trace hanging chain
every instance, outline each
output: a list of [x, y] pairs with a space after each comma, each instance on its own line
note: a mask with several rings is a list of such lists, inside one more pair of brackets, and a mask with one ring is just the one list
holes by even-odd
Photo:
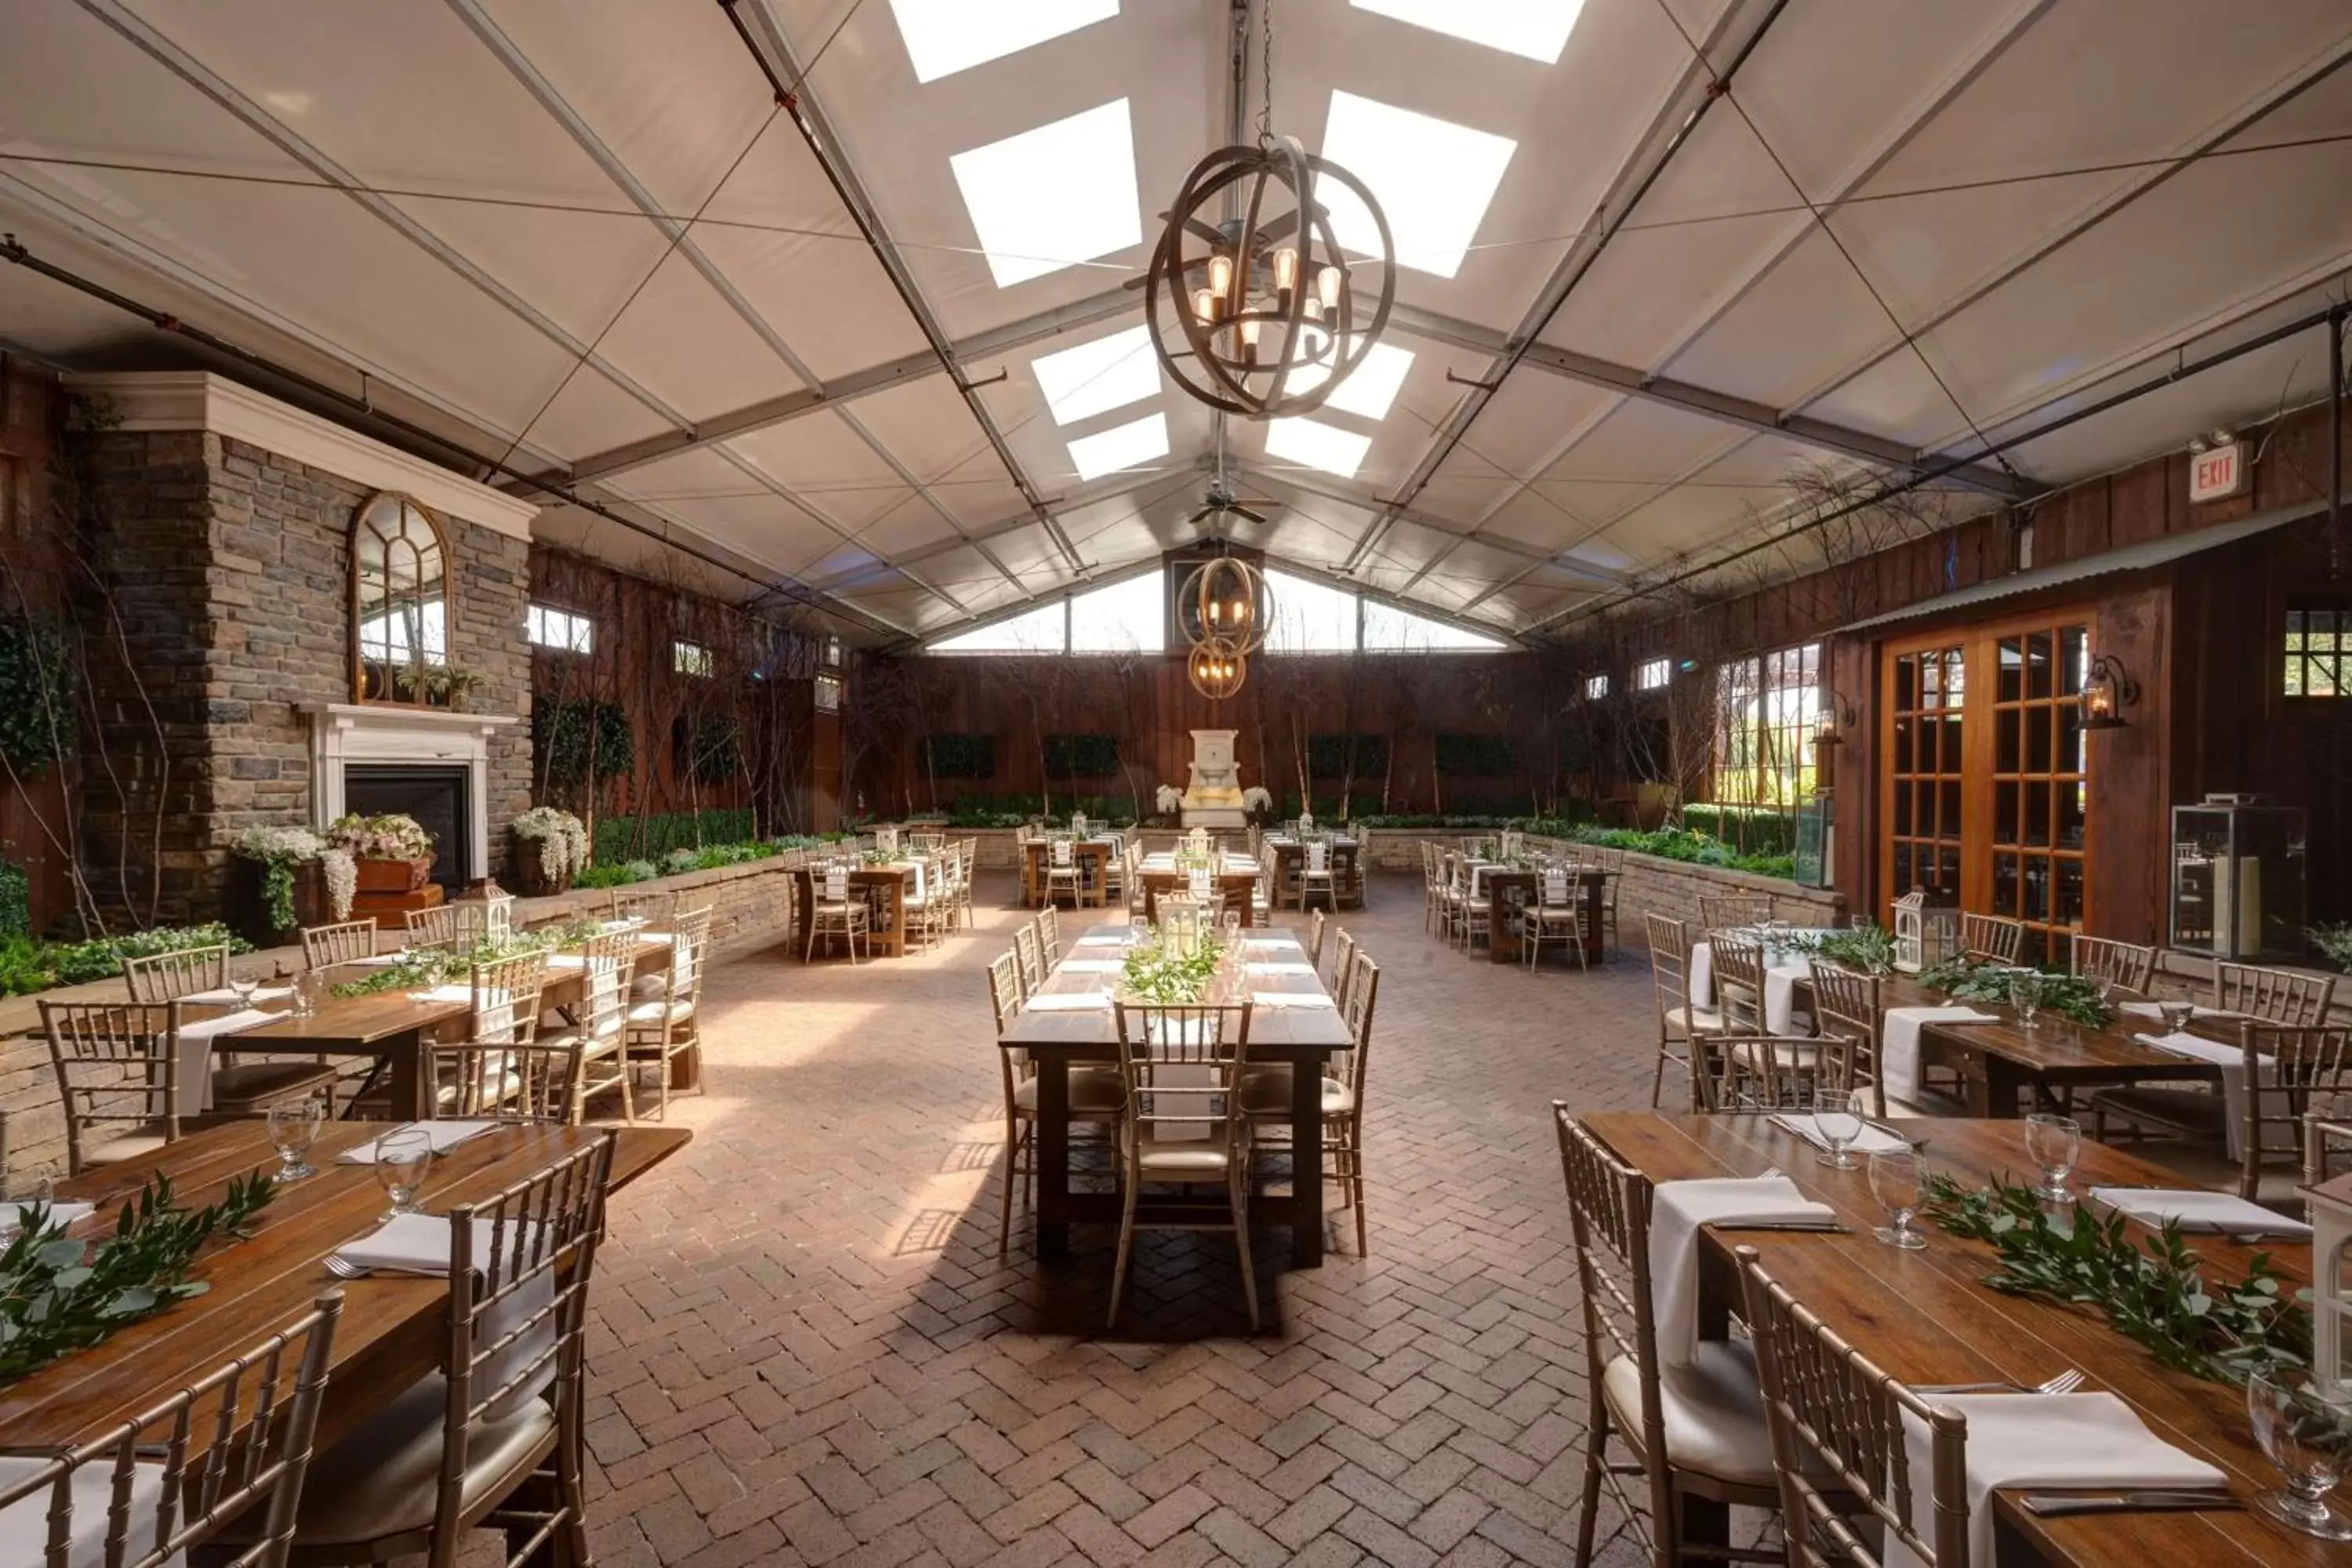
[[1271, 125], [1273, 68], [1275, 38], [1273, 15], [1275, 0], [1260, 0], [1262, 19], [1262, 43], [1261, 51], [1262, 82], [1261, 102], [1258, 118], [1258, 143], [1261, 149], [1270, 148], [1274, 141]]

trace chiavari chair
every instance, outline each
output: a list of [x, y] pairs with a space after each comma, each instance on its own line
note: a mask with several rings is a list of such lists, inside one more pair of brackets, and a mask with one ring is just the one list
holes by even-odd
[[1576, 955], [1580, 969], [1588, 969], [1586, 918], [1580, 889], [1572, 886], [1566, 868], [1551, 865], [1539, 874], [1537, 898], [1522, 907], [1522, 963], [1531, 970], [1539, 963], [1541, 948], [1547, 943], [1570, 949]]
[[2021, 921], [2003, 917], [1964, 912], [1960, 916], [1961, 943], [1965, 955], [1977, 962], [2007, 964], [2018, 963], [2026, 929]]
[[[1115, 999], [1113, 1010], [1126, 1113], [1119, 1125], [1123, 1203], [1108, 1322], [1116, 1327], [1137, 1228], [1227, 1230], [1234, 1237], [1251, 1327], [1258, 1328], [1259, 1313], [1248, 1223], [1252, 1127], [1240, 1086], [1247, 1067], [1250, 1005], [1133, 1005]], [[1223, 1187], [1226, 1198], [1225, 1218], [1173, 1217], [1138, 1208], [1145, 1184]]]
[[1697, 900], [1700, 928], [1711, 937], [1717, 931], [1743, 930], [1762, 925], [1774, 918], [1775, 901], [1771, 896], [1758, 894], [1731, 894], [1727, 895], [1701, 895]]
[[2304, 1026], [2321, 1024], [2326, 1019], [2336, 982], [2335, 976], [2219, 962], [2214, 966], [2213, 1006], [2226, 1012], [2242, 1014], [2272, 1023]]
[[379, 926], [373, 919], [362, 919], [302, 929], [299, 934], [307, 968], [313, 971], [374, 957]]
[[2070, 937], [2069, 971], [2078, 977], [2109, 984], [2116, 988], [2146, 995], [2150, 990], [2157, 954], [2153, 947], [2074, 933]]
[[[1660, 1105], [1664, 1074], [1669, 1061], [1683, 1067], [1690, 1079], [1695, 1110], [1699, 1105], [1698, 1093], [1705, 1069], [1697, 1062], [1700, 1038], [1720, 1033], [1725, 1024], [1721, 1013], [1692, 1004], [1689, 997], [1687, 969], [1689, 941], [1682, 921], [1652, 913], [1645, 915], [1646, 940], [1653, 978], [1654, 1003], [1658, 1024], [1658, 1057], [1654, 1074], [1653, 1107]], [[1674, 1048], [1678, 1044], [1685, 1047], [1679, 1055]]]
[[1871, 1100], [1870, 1115], [1882, 1120], [1888, 1114], [1879, 1065], [1880, 979], [1875, 975], [1860, 973], [1815, 957], [1811, 962], [1817, 1023], [1822, 1037], [1841, 1039], [1852, 1063], [1851, 1076], [1855, 1088], [1867, 1087]]
[[656, 1067], [656, 1116], [666, 1121], [677, 1061], [699, 1062], [699, 994], [707, 968], [713, 909], [706, 906], [677, 916], [668, 946], [668, 983], [664, 994], [650, 1001], [636, 1001], [626, 1012], [624, 1027], [624, 1059], [627, 1069], [648, 1064]]

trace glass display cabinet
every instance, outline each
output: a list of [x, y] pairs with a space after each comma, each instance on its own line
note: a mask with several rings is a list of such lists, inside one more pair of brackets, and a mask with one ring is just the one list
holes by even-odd
[[2223, 959], [2295, 959], [2304, 952], [2306, 920], [2306, 814], [2305, 809], [2210, 795], [2201, 804], [2173, 808], [2170, 940], [2174, 948]]

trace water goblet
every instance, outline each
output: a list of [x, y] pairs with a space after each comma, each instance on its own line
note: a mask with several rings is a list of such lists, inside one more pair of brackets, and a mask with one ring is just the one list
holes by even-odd
[[421, 1187], [434, 1155], [430, 1135], [425, 1129], [410, 1127], [386, 1133], [376, 1141], [375, 1173], [390, 1201], [390, 1211], [384, 1217], [417, 1212]]
[[2166, 998], [2158, 1000], [2156, 1004], [2159, 1020], [2166, 1031], [2171, 1033], [2184, 1031], [2194, 1018], [2196, 1009], [2194, 1002], [2183, 999]]
[[231, 975], [226, 984], [236, 1000], [236, 1005], [240, 1010], [249, 1008], [259, 985], [258, 980], [251, 976]]
[[1912, 1227], [1911, 1220], [1920, 1205], [1921, 1174], [1916, 1152], [1907, 1148], [1873, 1153], [1868, 1160], [1868, 1180], [1874, 1198], [1889, 1212], [1893, 1225], [1876, 1228], [1874, 1233], [1881, 1242], [1906, 1250], [1924, 1249], [1927, 1244], [1924, 1235]]
[[2352, 1386], [2328, 1382], [2311, 1369], [2297, 1367], [2260, 1368], [2249, 1375], [2246, 1396], [2253, 1436], [2267, 1458], [2281, 1471], [2286, 1485], [2280, 1490], [2257, 1496], [2254, 1506], [2292, 1529], [2326, 1540], [2352, 1541], [2352, 1521], [2330, 1508], [2325, 1499], [2352, 1468]]
[[1236, 946], [1241, 940], [1242, 916], [1238, 910], [1229, 909], [1223, 912], [1221, 922], [1223, 939], [1228, 947]]
[[1831, 1168], [1847, 1170], [1858, 1168], [1860, 1163], [1853, 1157], [1850, 1146], [1859, 1140], [1864, 1124], [1862, 1117], [1848, 1106], [1836, 1105], [1819, 1108], [1813, 1115], [1814, 1127], [1830, 1147], [1817, 1153], [1817, 1163]]
[[2042, 993], [2041, 975], [2031, 972], [2020, 972], [2011, 975], [2008, 986], [2010, 1001], [2019, 1018], [2020, 1027], [2032, 1031], [2037, 1027], [2036, 1016], [2041, 1004]]
[[309, 1017], [316, 1016], [323, 983], [316, 973], [307, 972], [294, 979], [289, 1016], [299, 1017]]
[[2029, 1154], [2042, 1173], [2042, 1184], [2034, 1190], [2046, 1201], [2063, 1203], [2073, 1198], [2066, 1179], [2079, 1159], [2081, 1142], [2080, 1125], [2071, 1117], [2052, 1113], [2034, 1113], [2025, 1119], [2024, 1138]]
[[317, 1173], [306, 1159], [324, 1120], [324, 1105], [314, 1097], [278, 1101], [268, 1108], [267, 1118], [270, 1140], [282, 1163], [274, 1178], [280, 1183], [299, 1180]]

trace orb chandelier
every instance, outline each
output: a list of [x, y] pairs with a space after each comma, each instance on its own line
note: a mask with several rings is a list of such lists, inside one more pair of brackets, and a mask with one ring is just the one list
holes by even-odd
[[[1271, 131], [1272, 0], [1264, 0], [1265, 78], [1256, 143], [1219, 148], [1193, 166], [1168, 213], [1144, 281], [1152, 343], [1165, 371], [1190, 396], [1223, 412], [1264, 421], [1318, 410], [1363, 362], [1388, 322], [1395, 292], [1395, 250], [1384, 213], [1370, 190], [1351, 173]], [[1333, 181], [1360, 201], [1379, 235], [1378, 255], [1349, 266], [1318, 190]]]
[[1192, 644], [1187, 658], [1188, 675], [1193, 689], [1213, 700], [1222, 700], [1238, 694], [1247, 677], [1247, 657], [1224, 637], [1212, 635]]
[[1220, 637], [1240, 655], [1252, 654], [1264, 645], [1271, 617], [1270, 592], [1263, 574], [1246, 561], [1222, 554], [1203, 562], [1190, 573], [1180, 590], [1178, 603], [1185, 616], [1184, 632], [1189, 642]]

